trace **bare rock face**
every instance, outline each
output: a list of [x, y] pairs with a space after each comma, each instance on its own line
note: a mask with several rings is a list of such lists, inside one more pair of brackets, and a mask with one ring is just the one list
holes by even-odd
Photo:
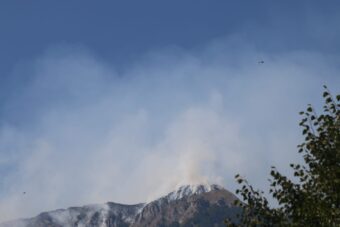
[[241, 210], [233, 205], [234, 201], [238, 199], [233, 194], [219, 186], [215, 185], [189, 185], [181, 187], [175, 191], [170, 193], [166, 196], [147, 204], [136, 217], [135, 221], [131, 226], [211, 226], [224, 226], [223, 222], [227, 217], [236, 220], [236, 214]]
[[226, 218], [230, 218], [236, 221], [236, 215], [241, 211], [239, 207], [234, 206], [233, 203], [238, 198], [222, 187], [217, 185], [187, 185], [181, 187], [165, 196], [148, 203], [132, 205], [126, 205], [109, 202], [105, 204], [79, 207], [74, 207], [47, 212], [42, 213], [34, 218], [17, 220], [1, 224], [0, 227], [76, 227], [135, 227], [148, 226], [152, 227], [171, 226], [224, 226], [223, 222]]

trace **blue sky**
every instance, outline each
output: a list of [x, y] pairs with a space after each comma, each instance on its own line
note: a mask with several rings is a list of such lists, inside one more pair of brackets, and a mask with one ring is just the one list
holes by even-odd
[[149, 1], [102, 1], [95, 4], [91, 1], [36, 1], [25, 5], [18, 1], [5, 1], [1, 2], [0, 15], [1, 38], [0, 47], [0, 73], [2, 82], [0, 86], [0, 102], [6, 102], [9, 95], [30, 80], [29, 67], [32, 60], [44, 54], [48, 49], [68, 46], [72, 48], [85, 49], [97, 57], [103, 59], [113, 65], [116, 70], [123, 70], [148, 52], [168, 48], [182, 48], [189, 51], [200, 49], [209, 43], [217, 39], [229, 38], [236, 35], [238, 39], [246, 40], [246, 45], [250, 45], [259, 52], [274, 53], [293, 51], [314, 51], [320, 53], [338, 55], [340, 50], [338, 21], [340, 20], [338, 12], [338, 3], [334, 1], [321, 2], [317, 1], [287, 1], [276, 3], [269, 1], [225, 1], [219, 0], [211, 2], [203, 1]]
[[[13, 0], [0, 2], [0, 179], [0, 221], [34, 215], [42, 211], [70, 206], [111, 201], [131, 203], [154, 199], [181, 184], [207, 182], [221, 184], [233, 191], [237, 185], [232, 178], [237, 172], [245, 175], [258, 187], [265, 185], [270, 165], [277, 165], [285, 174], [289, 162], [300, 160], [295, 148], [301, 140], [297, 113], [310, 102], [318, 108], [321, 104], [322, 85], [326, 83], [335, 94], [340, 92], [340, 50], [339, 3], [335, 1], [205, 1], [201, 0], [173, 1], [35, 1], [28, 4]], [[258, 64], [262, 59], [266, 63]]]
[[[91, 1], [46, 1], [40, 0], [25, 4], [15, 1], [2, 1], [0, 10], [1, 42], [1, 73], [11, 71], [14, 64], [27, 60], [42, 53], [47, 48], [54, 45], [67, 44], [85, 46], [102, 57], [120, 63], [128, 61], [132, 58], [152, 49], [162, 48], [169, 45], [174, 45], [186, 48], [195, 48], [208, 42], [212, 39], [230, 35], [238, 32], [242, 33], [255, 43], [259, 49], [274, 50], [301, 49], [306, 50], [319, 50], [323, 52], [339, 52], [339, 45], [336, 41], [339, 37], [337, 22], [339, 18], [337, 1], [287, 1], [276, 3], [269, 1], [234, 1], [218, 0], [209, 2], [201, 0], [173, 1], [101, 1], [95, 4]], [[318, 32], [323, 30], [327, 35]]]

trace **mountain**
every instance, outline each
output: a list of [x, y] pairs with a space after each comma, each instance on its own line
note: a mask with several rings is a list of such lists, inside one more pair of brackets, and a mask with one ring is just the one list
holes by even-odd
[[217, 185], [199, 184], [201, 185], [188, 185], [182, 186], [166, 195], [149, 203], [144, 203], [132, 205], [127, 205], [110, 202], [103, 204], [89, 205], [81, 207], [73, 207], [42, 213], [37, 216], [32, 218], [16, 220], [0, 224], [0, 227], [96, 227], [142, 227], [146, 226], [150, 227], [181, 226], [224, 226], [223, 222], [225, 218], [230, 218], [236, 221], [236, 215], [240, 212], [240, 208], [233, 205], [237, 197], [222, 187]]

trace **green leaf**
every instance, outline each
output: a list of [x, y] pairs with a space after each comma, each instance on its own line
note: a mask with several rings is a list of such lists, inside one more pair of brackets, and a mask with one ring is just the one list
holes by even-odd
[[[327, 90], [323, 94], [326, 104], [321, 114], [318, 115], [311, 113], [315, 110], [309, 104], [306, 112], [299, 112], [305, 116], [301, 121], [304, 136], [303, 142], [296, 148], [303, 158], [304, 163], [299, 164], [289, 164], [293, 169], [293, 176], [297, 176], [298, 180], [292, 180], [279, 172], [272, 166], [270, 173], [271, 176], [269, 192], [279, 206], [277, 207], [269, 207], [267, 197], [260, 191], [255, 189], [245, 181], [242, 188], [239, 192], [245, 201], [241, 206], [244, 212], [240, 216], [240, 226], [340, 226], [340, 221], [339, 217], [340, 213], [339, 199], [340, 183], [340, 154], [338, 149], [340, 145], [340, 106], [332, 98], [326, 86], [323, 87]], [[335, 100], [340, 101], [340, 95], [337, 95]]]

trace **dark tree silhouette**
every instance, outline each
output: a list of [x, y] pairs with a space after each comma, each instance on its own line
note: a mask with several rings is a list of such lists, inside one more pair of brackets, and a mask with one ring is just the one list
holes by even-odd
[[325, 90], [323, 94], [324, 102], [323, 113], [318, 116], [313, 107], [309, 104], [306, 110], [300, 113], [303, 117], [300, 123], [304, 137], [304, 142], [298, 146], [298, 152], [303, 156], [304, 164], [289, 164], [294, 172], [295, 180], [292, 180], [278, 172], [275, 167], [272, 166], [269, 193], [278, 203], [278, 207], [271, 207], [263, 192], [255, 189], [249, 184], [247, 180], [237, 175], [235, 177], [237, 181], [242, 187], [235, 192], [243, 198], [244, 202], [237, 202], [238, 205], [242, 207], [243, 211], [239, 218], [240, 222], [235, 224], [229, 220], [225, 221], [228, 226], [340, 226], [340, 94], [333, 98], [326, 86], [324, 86]]

